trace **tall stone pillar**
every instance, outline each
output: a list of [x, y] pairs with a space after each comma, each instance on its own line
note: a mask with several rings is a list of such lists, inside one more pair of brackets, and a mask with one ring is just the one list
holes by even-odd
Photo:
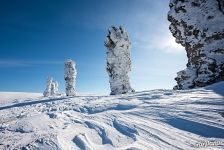
[[129, 74], [131, 70], [131, 62], [130, 53], [131, 43], [129, 39], [128, 34], [123, 27], [112, 27], [110, 28], [109, 28], [107, 37], [105, 41], [105, 45], [107, 49], [107, 72], [109, 76], [109, 79], [111, 91], [111, 95], [122, 94], [133, 92], [134, 92], [134, 89], [132, 89], [130, 83], [129, 78]]
[[64, 71], [65, 87], [65, 92], [67, 96], [72, 96], [76, 95], [75, 89], [76, 79], [77, 72], [76, 69], [75, 62], [70, 59], [68, 59], [65, 63], [64, 67]]

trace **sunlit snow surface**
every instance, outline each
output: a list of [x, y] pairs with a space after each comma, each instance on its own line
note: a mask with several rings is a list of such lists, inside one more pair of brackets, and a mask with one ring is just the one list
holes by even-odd
[[[155, 90], [139, 92], [127, 95], [111, 96], [82, 95], [73, 97], [58, 97], [44, 98], [34, 94], [33, 96], [38, 98], [28, 98], [30, 94], [23, 93], [24, 98], [20, 99], [11, 95], [22, 95], [18, 93], [10, 93], [11, 97], [9, 99], [8, 93], [0, 93], [0, 131], [0, 149], [41, 149], [54, 150], [61, 149], [65, 150], [76, 149], [91, 149], [95, 150], [126, 149], [130, 150], [145, 149], [160, 149], [164, 150], [181, 149], [224, 149], [224, 81], [209, 87], [186, 91], [160, 90]], [[219, 143], [214, 146], [210, 144], [198, 147], [198, 143], [215, 141]]]

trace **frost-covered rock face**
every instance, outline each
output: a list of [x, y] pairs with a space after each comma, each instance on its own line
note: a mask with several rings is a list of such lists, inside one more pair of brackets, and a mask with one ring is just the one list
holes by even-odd
[[168, 14], [168, 19], [171, 23], [170, 30], [178, 43], [185, 47], [187, 54], [188, 60], [187, 67], [185, 70], [178, 72], [178, 76], [174, 79], [178, 82], [174, 89], [187, 89], [196, 87], [200, 87], [223, 80], [224, 80], [224, 0], [171, 0], [170, 5], [170, 10]]
[[75, 62], [69, 59], [65, 62], [64, 71], [65, 87], [66, 88], [65, 91], [67, 96], [74, 96], [75, 94], [75, 88], [76, 76], [77, 72], [75, 66]]
[[109, 79], [111, 91], [111, 95], [119, 94], [123, 94], [127, 93], [134, 92], [130, 85], [129, 78], [129, 73], [131, 70], [131, 64], [130, 53], [131, 43], [129, 39], [128, 35], [124, 28], [120, 27], [118, 28], [114, 27], [110, 27], [112, 28], [109, 28], [107, 37], [105, 41], [105, 45], [107, 48], [107, 71], [109, 75]]

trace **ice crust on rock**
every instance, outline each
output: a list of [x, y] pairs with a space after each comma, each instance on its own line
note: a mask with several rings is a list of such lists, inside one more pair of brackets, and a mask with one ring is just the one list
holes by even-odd
[[64, 71], [65, 87], [66, 88], [65, 91], [67, 96], [72, 96], [76, 95], [75, 91], [76, 77], [77, 73], [76, 69], [76, 65], [74, 61], [70, 59], [68, 59], [65, 63], [64, 67]]
[[105, 45], [107, 49], [107, 72], [109, 76], [109, 79], [111, 91], [111, 95], [122, 94], [129, 93], [134, 91], [130, 85], [129, 76], [129, 74], [131, 70], [131, 62], [130, 53], [131, 43], [129, 39], [128, 34], [123, 27], [113, 27], [115, 26], [108, 28], [108, 34], [105, 41]]
[[188, 89], [197, 87], [201, 87], [220, 81], [224, 80], [224, 0], [192, 0], [188, 1], [184, 0], [170, 0], [170, 10], [168, 13], [168, 19], [171, 23], [169, 28], [171, 32], [176, 39], [176, 42], [184, 46], [187, 53], [188, 61], [186, 69], [177, 73], [179, 75], [174, 79], [178, 82], [174, 89]]

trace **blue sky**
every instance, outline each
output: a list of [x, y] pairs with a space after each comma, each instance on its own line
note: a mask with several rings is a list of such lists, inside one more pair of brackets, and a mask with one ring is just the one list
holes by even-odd
[[122, 25], [129, 33], [132, 44], [131, 55], [132, 53], [132, 71], [130, 75], [132, 87], [138, 91], [159, 88], [172, 88], [175, 84], [174, 77], [176, 77], [176, 72], [184, 69], [187, 61], [184, 48], [177, 44], [168, 29], [167, 13], [169, 9], [169, 0], [74, 0], [40, 0], [36, 1], [28, 0], [11, 0], [3, 1], [0, 1], [0, 87], [0, 91], [16, 91], [41, 92], [44, 90], [46, 77], [50, 75], [59, 82], [61, 91], [64, 91], [63, 68], [65, 60], [69, 58], [75, 60], [77, 64], [77, 91], [81, 92], [102, 93], [109, 93], [109, 80], [105, 69], [106, 61], [106, 49], [104, 46], [104, 42], [107, 32], [107, 28], [113, 25], [117, 26]]

